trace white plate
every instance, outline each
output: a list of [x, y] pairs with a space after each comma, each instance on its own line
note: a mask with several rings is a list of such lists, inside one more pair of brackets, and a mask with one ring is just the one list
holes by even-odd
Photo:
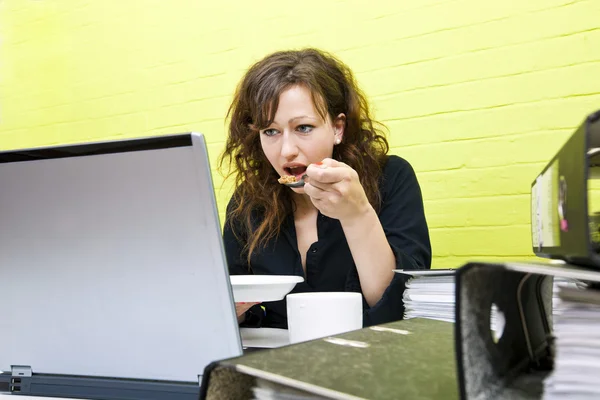
[[232, 275], [230, 278], [235, 302], [257, 302], [276, 301], [281, 300], [294, 288], [296, 284], [304, 281], [303, 277], [291, 275]]

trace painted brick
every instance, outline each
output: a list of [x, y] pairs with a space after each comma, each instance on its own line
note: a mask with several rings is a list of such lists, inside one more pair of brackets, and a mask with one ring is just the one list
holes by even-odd
[[439, 228], [432, 228], [430, 231], [431, 237], [434, 244], [433, 251], [437, 256], [470, 256], [474, 257], [483, 256], [494, 256], [508, 254], [516, 256], [524, 256], [531, 255], [531, 233], [530, 224], [520, 225], [488, 227]]
[[[574, 96], [596, 94], [600, 93], [600, 80], [590, 80], [588, 77], [600, 73], [600, 61], [538, 72], [526, 73], [514, 76], [495, 78], [441, 87], [428, 88], [405, 92], [379, 98], [377, 102], [377, 109], [379, 117], [383, 119], [396, 118], [406, 118], [418, 116], [425, 116], [463, 110], [471, 110], [489, 107], [495, 107], [553, 99], [558, 99]], [[403, 105], [400, 109], [397, 104]]]
[[[600, 1], [542, 0], [496, 2], [428, 0], [365, 2], [359, 0], [331, 1], [308, 0], [302, 8], [271, 0], [257, 4], [228, 0], [217, 2], [179, 0], [176, 7], [161, 0], [133, 0], [117, 3], [86, 0], [0, 1], [0, 149], [191, 131], [203, 132], [206, 136], [221, 220], [233, 186], [214, 169], [225, 139], [224, 118], [237, 82], [250, 63], [272, 50], [313, 45], [332, 51], [350, 65], [371, 100], [375, 116], [383, 120], [390, 129], [389, 141], [393, 152], [412, 162], [421, 183], [432, 238], [435, 267], [456, 267], [472, 259], [531, 257], [529, 233], [529, 193], [531, 181], [586, 114], [600, 108], [600, 25]], [[600, 184], [592, 183], [593, 204], [600, 204]]]
[[432, 87], [512, 75], [561, 67], [600, 60], [600, 53], [592, 49], [600, 47], [600, 29], [583, 32], [567, 36], [508, 46], [496, 47], [415, 63], [402, 65], [358, 74], [361, 83], [371, 96], [375, 96], [408, 90]]
[[546, 163], [535, 163], [531, 164], [517, 164], [498, 167], [471, 169], [461, 169], [418, 173], [419, 179], [425, 199], [437, 199], [505, 195], [525, 194], [529, 193], [531, 183]]
[[530, 212], [529, 195], [524, 194], [520, 195], [512, 195], [465, 198], [449, 198], [425, 201], [425, 207], [430, 228], [484, 227], [522, 225], [530, 223]]
[[[549, 38], [555, 38], [584, 31], [598, 29], [597, 19], [599, 4], [594, 0], [580, 2], [562, 1], [554, 4], [558, 6], [537, 12], [521, 13], [513, 16], [452, 29], [425, 30], [409, 33], [400, 23], [390, 24], [388, 29], [397, 32], [392, 36], [381, 35], [385, 39], [368, 46], [348, 50], [341, 53], [344, 59], [352, 65], [363, 65], [357, 71], [365, 71], [390, 67], [461, 54], [473, 51], [542, 40]], [[452, 10], [447, 10], [446, 19], [452, 19], [464, 10], [456, 8]], [[512, 6], [518, 7], [528, 2], [511, 2]], [[370, 65], [367, 60], [379, 60], [376, 66]], [[484, 3], [473, 1], [482, 7]], [[384, 30], [387, 26], [383, 25], [380, 29]], [[415, 21], [416, 25], [422, 21]]]
[[555, 99], [528, 103], [503, 106], [466, 111], [458, 111], [424, 117], [418, 117], [400, 120], [384, 121], [390, 130], [390, 143], [392, 147], [398, 147], [417, 144], [428, 144], [446, 141], [483, 138], [528, 132], [540, 131], [560, 128], [573, 129], [581, 123], [586, 115], [600, 108], [600, 95], [589, 95]]
[[[394, 149], [394, 152], [407, 159], [418, 172], [435, 171], [441, 171], [449, 169], [491, 167], [533, 162], [543, 162], [550, 159], [563, 144], [573, 131], [569, 130], [555, 130], [502, 136], [490, 138], [455, 141], [449, 141], [431, 144], [408, 146]], [[543, 147], [538, 145], [544, 143]]]

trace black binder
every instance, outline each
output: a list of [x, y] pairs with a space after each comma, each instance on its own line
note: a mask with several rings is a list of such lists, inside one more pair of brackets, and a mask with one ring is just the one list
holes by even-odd
[[453, 323], [416, 318], [367, 328], [330, 337], [278, 348], [258, 351], [239, 357], [213, 363], [204, 370], [201, 399], [215, 400], [226, 399], [251, 399], [253, 394], [252, 389], [262, 382], [280, 393], [294, 391], [310, 398], [329, 399], [432, 399], [452, 400], [458, 398], [453, 338]]
[[[568, 264], [521, 262], [471, 262], [458, 269], [456, 273], [456, 321], [455, 328], [457, 371], [461, 399], [541, 399], [543, 394], [543, 381], [552, 370], [554, 353], [552, 337], [552, 294], [554, 277], [570, 278], [586, 282], [600, 282], [600, 271]], [[490, 318], [493, 304], [503, 315], [506, 322], [501, 337], [496, 340], [490, 328]]]

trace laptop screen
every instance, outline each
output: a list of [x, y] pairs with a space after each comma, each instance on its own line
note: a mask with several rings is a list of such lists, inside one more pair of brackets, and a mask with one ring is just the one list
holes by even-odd
[[221, 233], [205, 143], [202, 134], [189, 134], [0, 153], [0, 291], [7, 305], [0, 322], [0, 370], [10, 370], [11, 365], [29, 365], [35, 373], [78, 375], [196, 382], [209, 362], [243, 354], [221, 238]]

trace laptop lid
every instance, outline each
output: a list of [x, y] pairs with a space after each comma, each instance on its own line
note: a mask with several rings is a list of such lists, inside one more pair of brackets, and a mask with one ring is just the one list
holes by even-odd
[[69, 146], [62, 146], [0, 153], [0, 288], [5, 306], [0, 323], [0, 370], [9, 371], [13, 365], [30, 366], [34, 373], [194, 382], [210, 362], [243, 354], [224, 252], [206, 145], [202, 134], [188, 133], [177, 135]]

